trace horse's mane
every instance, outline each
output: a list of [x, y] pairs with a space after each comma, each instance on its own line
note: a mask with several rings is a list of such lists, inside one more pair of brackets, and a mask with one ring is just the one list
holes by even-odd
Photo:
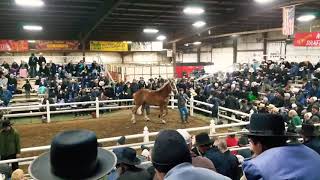
[[163, 90], [170, 82], [171, 81], [167, 81], [163, 86], [158, 89], [153, 91], [154, 92], [159, 92]]

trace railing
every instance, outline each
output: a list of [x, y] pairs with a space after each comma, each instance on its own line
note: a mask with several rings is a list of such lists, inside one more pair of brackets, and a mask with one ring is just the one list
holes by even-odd
[[[39, 107], [37, 108], [45, 107], [47, 112], [34, 112], [30, 113], [10, 114], [4, 116], [11, 117], [15, 117], [12, 115], [16, 115], [16, 117], [24, 116], [45, 115], [47, 116], [47, 121], [49, 124], [51, 114], [67, 113], [71, 112], [90, 111], [96, 111], [96, 117], [99, 118], [100, 110], [111, 109], [118, 109], [132, 107], [132, 105], [120, 106], [108, 106], [110, 107], [99, 106], [102, 104], [114, 103], [125, 102], [132, 102], [134, 99], [129, 99], [111, 100], [99, 101], [97, 98], [96, 101], [79, 102], [59, 104], [51, 104], [47, 101], [46, 105], [31, 106], [34, 107]], [[185, 130], [189, 132], [204, 131], [209, 131], [209, 136], [225, 136], [229, 134], [237, 134], [242, 132], [223, 133], [217, 134], [215, 130], [220, 128], [239, 127], [248, 125], [248, 122], [241, 121], [234, 118], [230, 118], [231, 120], [237, 122], [235, 123], [220, 125], [216, 125], [214, 120], [212, 119], [209, 126], [190, 128]], [[135, 149], [139, 149], [141, 145], [145, 145], [151, 147], [153, 146], [153, 142], [149, 141], [150, 137], [156, 136], [159, 132], [149, 132], [148, 127], [144, 127], [143, 134], [137, 134], [124, 136], [129, 140], [132, 139], [136, 139], [143, 138], [143, 143], [135, 143], [118, 146], [105, 147], [105, 149], [112, 149], [122, 147], [131, 147]], [[198, 110], [202, 112], [208, 113], [210, 116], [212, 112], [208, 110], [200, 108], [195, 106], [194, 103], [204, 105], [212, 109], [212, 105], [208, 103], [195, 100], [191, 96], [190, 101], [188, 106], [190, 110], [190, 115], [193, 116], [194, 114], [194, 110]], [[50, 107], [72, 106], [77, 105], [85, 105], [87, 104], [95, 104], [95, 108], [71, 109], [54, 111], [50, 111]], [[15, 159], [0, 161], [0, 165], [1, 164], [16, 162], [27, 162], [26, 165], [38, 156], [34, 156], [32, 157], [27, 157]], [[41, 151], [46, 151], [50, 149], [49, 145], [44, 146], [25, 148], [21, 149], [22, 154], [23, 153]], [[114, 137], [99, 139], [98, 142], [101, 143], [114, 142], [118, 140], [120, 136]], [[219, 107], [219, 109], [233, 113], [241, 114], [245, 116], [249, 116], [249, 114], [243, 113], [239, 111], [232, 110], [227, 108]], [[8, 110], [17, 109], [30, 108], [30, 106], [16, 107], [1, 107], [0, 110]], [[175, 104], [177, 101], [172, 94], [170, 100], [170, 105], [172, 109], [176, 108]]]
[[[143, 142], [139, 143], [134, 143], [123, 145], [104, 147], [104, 149], [113, 150], [111, 149], [122, 147], [130, 147], [136, 149], [140, 149], [141, 145], [145, 145], [149, 147], [153, 147], [153, 145], [154, 141], [150, 141], [150, 137], [154, 137], [160, 132], [149, 132], [147, 127], [144, 127], [143, 133], [139, 134], [129, 135], [125, 136], [127, 140], [134, 139], [143, 138]], [[215, 125], [213, 120], [212, 122], [211, 120], [210, 126], [198, 127], [194, 128], [190, 128], [184, 129], [187, 131], [191, 133], [191, 132], [202, 131], [209, 131], [210, 136], [221, 137], [225, 137], [226, 135], [243, 133], [243, 131], [227, 133], [215, 133], [217, 128], [218, 129], [232, 127], [240, 127], [248, 124], [247, 122], [245, 123], [238, 123], [219, 125]], [[16, 162], [27, 162], [23, 164], [30, 164], [32, 160], [36, 158], [38, 156], [31, 156], [33, 157], [28, 157], [13, 159], [0, 161], [0, 164], [4, 164]], [[21, 149], [21, 153], [33, 152], [42, 151], [46, 151], [50, 149], [50, 145], [46, 145], [48, 146], [44, 146], [25, 148]], [[98, 140], [99, 143], [115, 142], [121, 137], [119, 136], [115, 137], [114, 137], [99, 139]], [[231, 150], [235, 150], [237, 149], [233, 149]]]

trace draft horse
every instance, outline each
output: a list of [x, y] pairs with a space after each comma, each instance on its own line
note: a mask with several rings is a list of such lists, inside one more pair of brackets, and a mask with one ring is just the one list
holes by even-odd
[[[144, 115], [144, 119], [147, 121], [151, 120], [150, 119], [147, 115], [144, 107], [146, 104], [149, 105], [159, 106], [160, 108], [160, 112], [159, 117], [161, 121], [161, 122], [165, 124], [167, 122], [163, 119], [168, 113], [168, 108], [167, 108], [170, 96], [170, 94], [172, 91], [176, 94], [177, 90], [174, 80], [168, 80], [162, 87], [156, 90], [142, 89], [133, 94], [134, 104], [135, 104], [132, 110], [132, 118], [131, 120], [134, 125], [136, 123], [135, 116], [137, 112], [138, 108], [142, 106], [142, 111]], [[162, 112], [165, 110], [165, 113]]]

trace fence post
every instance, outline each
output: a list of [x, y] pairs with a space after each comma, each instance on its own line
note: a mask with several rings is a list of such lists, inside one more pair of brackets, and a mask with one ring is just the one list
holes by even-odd
[[190, 103], [190, 116], [193, 116], [194, 114], [194, 98], [191, 94]]
[[216, 121], [212, 120], [210, 122], [210, 130], [209, 135], [212, 136], [216, 133], [215, 128], [215, 122]]
[[46, 100], [46, 104], [47, 118], [47, 123], [50, 123], [51, 122], [50, 111], [50, 107], [49, 104], [50, 106], [49, 101], [50, 100]]
[[144, 135], [144, 141], [142, 142], [147, 143], [149, 142], [149, 133], [147, 125], [146, 127], [145, 125], [143, 133]]
[[100, 117], [99, 104], [99, 100], [97, 96], [96, 99], [96, 118], [99, 118]]
[[171, 94], [171, 108], [174, 109], [174, 94]]

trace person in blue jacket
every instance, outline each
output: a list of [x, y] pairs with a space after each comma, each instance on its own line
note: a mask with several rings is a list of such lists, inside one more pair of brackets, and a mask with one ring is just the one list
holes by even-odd
[[12, 98], [12, 93], [8, 90], [3, 90], [0, 86], [0, 98], [3, 102], [4, 106], [8, 107], [7, 106], [9, 105], [10, 101]]
[[288, 138], [293, 138], [297, 137], [297, 133], [290, 133], [285, 130], [285, 124], [282, 116], [274, 114], [253, 114], [250, 119], [249, 132], [244, 134], [248, 135], [251, 149], [254, 153], [253, 158], [246, 160], [243, 164], [244, 177], [248, 180], [320, 180], [320, 171], [318, 170], [320, 166], [320, 158], [319, 154], [303, 144], [287, 144]]

